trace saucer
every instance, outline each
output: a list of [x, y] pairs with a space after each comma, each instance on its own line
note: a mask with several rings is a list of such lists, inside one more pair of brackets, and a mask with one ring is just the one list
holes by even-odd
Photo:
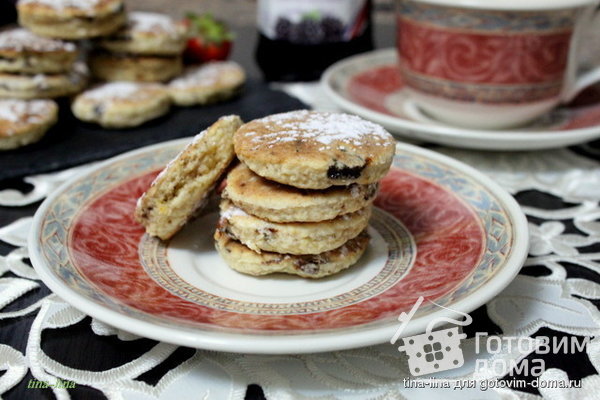
[[389, 342], [399, 327], [398, 316], [410, 310], [421, 295], [438, 304], [424, 303], [405, 326], [404, 335], [421, 333], [432, 320], [446, 322], [458, 312], [467, 313], [487, 302], [510, 283], [527, 257], [528, 242], [527, 221], [516, 201], [497, 184], [471, 167], [435, 152], [400, 143], [389, 174], [382, 180], [369, 227], [371, 242], [358, 263], [339, 274], [316, 280], [280, 275], [257, 277], [241, 274], [228, 267], [215, 249], [213, 237], [219, 215], [207, 206], [206, 212], [165, 243], [148, 236], [133, 217], [136, 201], [166, 164], [188, 144], [191, 137], [140, 149], [106, 161], [67, 182], [51, 194], [36, 212], [29, 238], [31, 261], [44, 283], [60, 297], [85, 313], [117, 328], [153, 339], [197, 348], [244, 353], [282, 354], [340, 350]]
[[515, 151], [557, 148], [586, 142], [600, 137], [600, 102], [584, 105], [567, 105], [556, 109], [524, 127], [502, 130], [479, 130], [449, 126], [426, 115], [407, 95], [397, 65], [397, 53], [395, 49], [385, 49], [362, 54], [345, 59], [331, 66], [324, 74], [321, 81], [324, 89], [333, 102], [346, 111], [351, 112], [380, 124], [397, 136], [455, 147], [485, 150], [510, 150]]

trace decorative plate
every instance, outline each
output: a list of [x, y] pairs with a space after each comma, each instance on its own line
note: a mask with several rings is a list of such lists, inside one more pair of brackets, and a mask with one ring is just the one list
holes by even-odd
[[[526, 256], [528, 244], [526, 219], [514, 199], [486, 177], [459, 162], [433, 152], [407, 145], [399, 145], [392, 169], [382, 182], [369, 230], [372, 238], [368, 249], [358, 263], [342, 273], [320, 280], [278, 275], [259, 277], [246, 276], [230, 269], [217, 254], [212, 239], [218, 214], [210, 208], [167, 243], [148, 237], [132, 217], [136, 201], [157, 174], [187, 143], [190, 139], [168, 142], [134, 151], [107, 161], [64, 185], [49, 197], [37, 211], [29, 240], [33, 265], [49, 288], [78, 309], [110, 325], [153, 339], [199, 348], [248, 353], [300, 353], [345, 349], [390, 341], [397, 329], [399, 313], [410, 310], [420, 295], [455, 310], [468, 312], [483, 304], [506, 286], [519, 270]], [[453, 314], [429, 304], [421, 307], [405, 331], [405, 335], [422, 332], [430, 319]]]
[[394, 134], [411, 139], [436, 143], [456, 147], [489, 150], [529, 150], [561, 147], [589, 141], [600, 137], [600, 100], [584, 106], [564, 106], [554, 110], [523, 128], [502, 130], [479, 130], [449, 126], [426, 115], [419, 108], [407, 95], [397, 64], [397, 52], [393, 49], [384, 49], [347, 58], [331, 66], [324, 74], [321, 81], [325, 91], [336, 104], [343, 109], [381, 124]]

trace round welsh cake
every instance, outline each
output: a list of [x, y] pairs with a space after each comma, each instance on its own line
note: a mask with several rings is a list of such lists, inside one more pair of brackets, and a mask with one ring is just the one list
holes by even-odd
[[12, 73], [37, 74], [42, 73], [62, 73], [70, 70], [78, 55], [77, 47], [74, 43], [39, 36], [23, 28], [13, 28], [4, 30], [0, 32], [0, 71]]
[[257, 252], [267, 251], [279, 253], [302, 255], [303, 254], [317, 254], [337, 248], [355, 237], [367, 227], [371, 213], [371, 207], [366, 207], [353, 213], [343, 215], [331, 220], [315, 222], [299, 222], [277, 223], [268, 221], [249, 214], [234, 205], [226, 199], [221, 202], [221, 211], [219, 225], [227, 234], [241, 242], [249, 248]]
[[336, 186], [321, 190], [314, 190], [300, 189], [265, 179], [252, 172], [246, 165], [240, 163], [227, 174], [227, 184], [222, 195], [240, 208], [257, 217], [274, 222], [315, 222], [334, 219], [339, 216], [357, 211], [371, 204], [377, 193], [378, 183], [365, 185], [355, 184], [344, 186]]
[[175, 104], [181, 106], [204, 105], [226, 100], [240, 93], [246, 79], [245, 73], [242, 67], [238, 64], [232, 61], [214, 61], [197, 66], [188, 68], [183, 75], [172, 80], [169, 84], [170, 93]]
[[323, 253], [311, 255], [296, 255], [267, 252], [257, 253], [225, 233], [222, 229], [217, 229], [214, 236], [216, 248], [227, 264], [233, 269], [239, 272], [252, 275], [265, 275], [273, 273], [285, 273], [308, 278], [320, 278], [334, 274], [348, 268], [357, 262], [368, 247], [369, 239], [369, 234], [365, 231], [338, 248]]
[[53, 100], [33, 100], [29, 101], [23, 100], [9, 99], [7, 100], [0, 100], [0, 150], [5, 150], [14, 149], [40, 140], [46, 132], [57, 120], [58, 106]]
[[128, 53], [113, 53], [99, 50], [92, 53], [89, 59], [90, 69], [94, 77], [100, 80], [111, 81], [129, 81], [152, 82], [159, 82], [166, 81], [181, 73], [182, 67], [182, 58], [178, 56], [148, 55], [136, 55]]
[[80, 120], [97, 123], [107, 128], [120, 128], [133, 127], [160, 116], [168, 112], [171, 104], [167, 90], [163, 85], [152, 83], [122, 82], [112, 82], [99, 85], [78, 95], [73, 102], [72, 107], [73, 114]]
[[177, 21], [167, 15], [157, 13], [143, 12], [129, 12], [127, 18], [127, 24], [122, 28], [113, 34], [98, 41], [98, 45], [102, 48], [108, 51], [118, 53], [144, 54], [155, 55], [180, 55], [184, 50], [186, 43], [186, 37], [187, 29], [183, 21]]
[[265, 178], [300, 188], [313, 189], [323, 189], [334, 185], [369, 184], [377, 182], [388, 172], [395, 150], [395, 142], [392, 136], [381, 126], [364, 120], [357, 116], [341, 113], [335, 113], [300, 110], [270, 116], [252, 121], [242, 126], [234, 136], [235, 151], [239, 158], [255, 173]]
[[140, 125], [147, 121], [159, 117], [169, 111], [171, 104], [166, 88], [162, 85], [154, 83], [122, 82], [112, 82], [99, 85], [82, 93], [75, 98], [71, 107], [74, 115], [82, 121], [95, 122], [107, 128], [125, 128]]
[[52, 98], [71, 95], [81, 91], [87, 83], [88, 79], [88, 73], [87, 66], [81, 62], [76, 62], [71, 70], [67, 73], [53, 74], [43, 74], [29, 75], [13, 73], [0, 72], [0, 98], [28, 99], [47, 98]]
[[18, 0], [17, 7], [20, 25], [39, 35], [44, 36], [65, 39], [82, 39], [96, 37], [110, 34], [122, 26], [126, 20], [123, 0]]

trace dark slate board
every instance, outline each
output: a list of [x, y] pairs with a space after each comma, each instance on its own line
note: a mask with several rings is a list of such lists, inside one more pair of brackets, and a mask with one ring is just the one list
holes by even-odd
[[10, 151], [0, 152], [0, 181], [15, 178], [58, 170], [93, 161], [107, 158], [139, 147], [172, 139], [192, 136], [204, 129], [223, 115], [236, 114], [246, 121], [272, 114], [306, 107], [306, 105], [282, 92], [269, 89], [268, 85], [260, 81], [249, 81], [241, 96], [233, 100], [212, 106], [183, 108], [175, 107], [165, 116], [135, 128], [123, 130], [108, 130], [96, 125], [81, 122], [71, 114], [68, 100], [59, 101], [60, 111], [59, 122], [49, 130], [43, 139], [35, 144]]

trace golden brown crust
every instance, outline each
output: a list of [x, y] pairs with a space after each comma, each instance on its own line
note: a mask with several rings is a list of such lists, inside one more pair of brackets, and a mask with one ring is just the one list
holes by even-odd
[[46, 73], [51, 74], [66, 72], [70, 69], [77, 58], [78, 52], [77, 47], [74, 43], [39, 36], [23, 28], [12, 28], [0, 31], [0, 71], [33, 74]]
[[356, 236], [367, 227], [371, 213], [371, 207], [366, 207], [353, 213], [343, 215], [330, 220], [314, 222], [295, 222], [277, 223], [258, 218], [233, 205], [229, 200], [225, 199], [221, 202], [221, 217], [219, 225], [225, 228], [229, 234], [256, 252], [265, 251], [292, 254], [316, 254], [337, 248]]
[[315, 222], [333, 219], [340, 215], [354, 212], [371, 204], [377, 193], [378, 183], [366, 185], [354, 184], [347, 186], [335, 186], [327, 189], [319, 190], [300, 189], [265, 179], [257, 175], [242, 163], [241, 163], [230, 171], [227, 177], [227, 184], [222, 195], [231, 200], [235, 205], [256, 216], [274, 222]]
[[246, 80], [246, 75], [244, 69], [238, 64], [232, 61], [218, 61], [204, 64], [200, 66], [188, 68], [181, 76], [174, 79], [169, 83], [169, 90], [174, 102], [179, 106], [202, 105], [228, 99], [239, 93]]
[[77, 96], [72, 104], [72, 111], [77, 118], [84, 121], [97, 123], [108, 128], [122, 128], [136, 126], [165, 114], [170, 108], [170, 98], [166, 89], [163, 85], [154, 83], [122, 82], [113, 82], [97, 86]]
[[123, 10], [124, 6], [123, 0], [106, 0], [84, 1], [62, 0], [20, 0], [17, 4], [17, 8], [19, 15], [24, 14], [30, 16], [34, 16], [39, 19], [55, 20], [65, 20], [78, 17], [101, 17], [110, 15]]
[[77, 46], [70, 42], [42, 37], [22, 28], [13, 28], [0, 31], [0, 71], [8, 72], [34, 74], [43, 73], [59, 73], [66, 72], [71, 68], [77, 57], [78, 53]]
[[58, 107], [54, 101], [50, 100], [33, 100], [29, 101], [19, 100], [0, 100], [0, 150], [4, 150], [13, 149], [39, 140], [52, 125], [57, 121]]
[[90, 68], [93, 76], [99, 79], [109, 81], [129, 81], [152, 82], [159, 82], [166, 81], [181, 73], [182, 69], [182, 61], [181, 57], [172, 57], [124, 55], [101, 52], [92, 55], [90, 59]]
[[367, 184], [377, 182], [387, 173], [395, 151], [395, 142], [392, 136], [380, 126], [348, 114], [320, 112], [303, 110], [274, 115], [249, 122], [240, 128], [234, 137], [236, 154], [251, 169], [259, 175], [278, 182], [302, 188], [321, 189], [336, 185], [345, 185], [353, 183]]
[[130, 12], [128, 15], [128, 20], [126, 25], [110, 36], [102, 38], [98, 41], [98, 45], [106, 50], [116, 53], [149, 54], [147, 55], [181, 55], [185, 47], [186, 43], [187, 26], [181, 21], [177, 21], [164, 14], [141, 12]]
[[296, 275], [307, 278], [320, 278], [334, 274], [346, 269], [356, 263], [368, 247], [369, 235], [365, 232], [336, 249], [315, 255], [294, 255], [269, 252], [256, 253], [218, 228], [214, 235], [216, 248], [229, 266], [239, 272], [256, 276], [277, 273], [284, 273]]
[[87, 83], [88, 79], [88, 71], [85, 64], [76, 62], [72, 70], [65, 74], [46, 74], [28, 75], [4, 73], [0, 73], [0, 98], [36, 99], [37, 98], [53, 98], [75, 94], [83, 89]]
[[121, 2], [111, 0], [110, 7], [107, 2], [103, 7], [84, 9], [67, 7], [63, 8], [52, 8], [46, 4], [38, 5], [31, 4], [30, 10], [26, 5], [19, 7], [19, 23], [36, 34], [49, 37], [73, 40], [91, 38], [111, 34], [126, 23], [126, 15]]
[[10, 28], [0, 31], [0, 56], [15, 56], [25, 53], [38, 55], [59, 54], [67, 53], [77, 55], [77, 47], [74, 43], [61, 40], [48, 38], [37, 35], [23, 28]]

